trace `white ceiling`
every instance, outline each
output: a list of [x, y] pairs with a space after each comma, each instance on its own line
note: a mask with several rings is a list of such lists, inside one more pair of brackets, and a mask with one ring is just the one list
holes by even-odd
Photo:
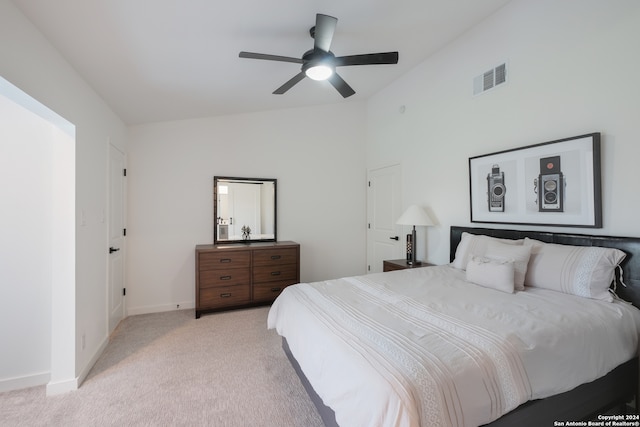
[[[365, 99], [381, 89], [508, 2], [509, 0], [342, 0], [309, 1], [305, 0], [146, 0], [13, 0], [14, 4], [32, 21], [77, 71], [105, 100], [126, 123], [131, 124], [334, 103]], [[272, 95], [273, 91], [300, 71], [299, 64], [238, 58], [240, 50], [294, 57], [299, 57], [314, 45], [308, 31], [314, 25], [316, 12], [339, 18], [331, 49], [336, 56], [393, 51], [399, 51], [399, 64], [340, 67], [338, 72], [357, 93], [345, 101], [328, 82], [317, 82], [305, 79], [283, 95]]]

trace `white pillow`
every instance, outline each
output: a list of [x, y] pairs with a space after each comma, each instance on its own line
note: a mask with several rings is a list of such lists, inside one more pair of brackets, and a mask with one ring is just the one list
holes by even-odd
[[509, 293], [514, 293], [514, 280], [515, 270], [513, 261], [503, 260], [498, 260], [489, 258], [472, 256], [466, 267], [466, 277], [467, 281], [486, 287]]
[[525, 280], [525, 286], [544, 288], [575, 295], [612, 302], [613, 299], [609, 289], [615, 277], [615, 268], [627, 255], [619, 249], [588, 246], [575, 246], [546, 243], [526, 238], [525, 245], [533, 247]]
[[516, 290], [524, 290], [525, 277], [531, 253], [531, 245], [521, 245], [507, 244], [493, 240], [488, 242], [484, 256], [490, 258], [506, 261], [512, 261], [514, 264], [515, 277], [514, 275], [514, 285]]
[[487, 244], [491, 241], [499, 242], [512, 245], [523, 245], [524, 239], [513, 240], [511, 239], [501, 239], [483, 235], [476, 235], [465, 232], [461, 233], [461, 239], [456, 250], [454, 261], [450, 264], [457, 269], [465, 270], [469, 260], [472, 255], [483, 256], [486, 251]]

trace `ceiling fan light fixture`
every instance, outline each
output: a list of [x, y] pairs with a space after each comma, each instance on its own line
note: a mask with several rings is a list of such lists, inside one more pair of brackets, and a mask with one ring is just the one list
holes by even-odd
[[328, 81], [340, 94], [344, 99], [356, 93], [350, 85], [335, 71], [336, 67], [382, 64], [398, 64], [398, 52], [386, 52], [336, 57], [330, 49], [338, 18], [322, 14], [316, 14], [316, 25], [310, 29], [309, 33], [314, 40], [313, 48], [307, 51], [299, 58], [241, 51], [238, 57], [264, 60], [277, 61], [301, 64], [301, 70], [272, 93], [276, 95], [282, 95], [308, 76], [311, 80]]
[[318, 64], [309, 67], [305, 69], [306, 76], [314, 80], [319, 81], [326, 80], [333, 74], [333, 70], [331, 67], [324, 64]]

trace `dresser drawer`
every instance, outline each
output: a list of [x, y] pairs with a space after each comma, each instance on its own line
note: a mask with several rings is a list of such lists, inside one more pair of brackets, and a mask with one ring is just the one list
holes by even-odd
[[298, 257], [296, 248], [274, 248], [276, 249], [260, 250], [254, 251], [253, 258], [253, 266], [263, 266], [285, 264], [296, 264]]
[[250, 268], [225, 268], [227, 269], [222, 269], [201, 271], [199, 275], [199, 284], [201, 288], [240, 285], [250, 285]]
[[295, 281], [297, 278], [297, 264], [288, 264], [284, 265], [262, 266], [253, 268], [253, 283], [255, 284], [264, 282], [279, 281]]
[[269, 304], [288, 286], [300, 282], [299, 245], [294, 242], [286, 241], [272, 243], [266, 242], [231, 245], [196, 245], [195, 263], [196, 267], [195, 278], [195, 314], [197, 319], [206, 312]]
[[249, 267], [250, 265], [251, 255], [249, 251], [213, 251], [211, 252], [203, 252], [199, 254], [199, 269], [203, 270], [224, 269], [240, 267]]
[[250, 302], [250, 284], [244, 285], [228, 286], [203, 289], [200, 290], [199, 301], [199, 307], [202, 309], [222, 307], [243, 304]]
[[279, 282], [262, 283], [264, 284], [254, 285], [253, 290], [253, 300], [258, 301], [272, 301], [288, 286], [294, 284], [290, 281], [277, 281]]

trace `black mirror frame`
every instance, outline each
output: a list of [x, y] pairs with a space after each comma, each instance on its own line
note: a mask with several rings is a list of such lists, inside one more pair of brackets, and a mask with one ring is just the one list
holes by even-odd
[[[214, 245], [240, 243], [269, 242], [277, 242], [277, 179], [273, 178], [254, 178], [240, 177], [218, 176], [214, 176], [213, 185], [213, 229]], [[254, 239], [244, 240], [240, 239], [234, 240], [218, 240], [217, 213], [218, 205], [218, 183], [220, 180], [229, 181], [245, 181], [249, 182], [253, 181], [272, 182], [274, 187], [273, 193], [274, 197], [273, 204], [273, 238], [265, 239]]]

